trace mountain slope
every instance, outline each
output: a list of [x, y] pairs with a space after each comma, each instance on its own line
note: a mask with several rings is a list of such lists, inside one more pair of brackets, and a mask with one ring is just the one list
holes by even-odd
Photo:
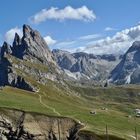
[[137, 41], [132, 44], [132, 45], [128, 50], [123, 57], [123, 59], [121, 61], [114, 69], [111, 73], [110, 77], [110, 81], [114, 83], [121, 84], [133, 84], [140, 83], [140, 41]]

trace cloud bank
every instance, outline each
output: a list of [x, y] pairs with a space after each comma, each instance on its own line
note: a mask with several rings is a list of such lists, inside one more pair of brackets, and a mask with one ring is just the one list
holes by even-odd
[[77, 38], [76, 39], [71, 41], [72, 40], [66, 41], [61, 43], [61, 42], [56, 43], [56, 44], [54, 47], [62, 49], [67, 51], [74, 52], [84, 52], [96, 54], [124, 54], [132, 44], [135, 41], [140, 40], [140, 25], [138, 25], [133, 27], [132, 27], [115, 33], [113, 36], [109, 36], [104, 38], [100, 38], [103, 37], [99, 34], [96, 34], [84, 36]]
[[91, 35], [82, 36], [77, 39], [84, 40], [96, 39], [100, 37], [102, 36], [99, 34], [89, 34]]
[[135, 26], [121, 31], [116, 33], [115, 35], [111, 37], [107, 37], [103, 39], [97, 40], [91, 43], [93, 43], [93, 44], [86, 47], [81, 48], [81, 52], [82, 51], [89, 53], [107, 54], [111, 53], [114, 54], [118, 54], [122, 53], [121, 54], [127, 51], [127, 49], [131, 46], [134, 41], [139, 40], [140, 40], [140, 25], [136, 26]]
[[108, 31], [113, 31], [117, 29], [111, 27], [107, 27], [103, 30]]
[[67, 19], [71, 20], [75, 20], [88, 21], [94, 21], [96, 18], [96, 16], [94, 12], [92, 12], [94, 11], [89, 9], [85, 6], [83, 6], [79, 8], [74, 8], [70, 6], [65, 7], [64, 9], [60, 9], [55, 7], [51, 7], [50, 9], [43, 9], [30, 18], [30, 21], [35, 24], [38, 24], [45, 21], [50, 19], [54, 19], [60, 21], [69, 20]]
[[44, 39], [48, 45], [49, 46], [54, 45], [57, 41], [51, 38], [53, 37], [50, 36], [45, 36]]

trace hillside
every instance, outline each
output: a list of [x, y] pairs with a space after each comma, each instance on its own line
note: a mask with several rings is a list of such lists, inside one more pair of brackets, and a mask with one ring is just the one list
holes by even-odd
[[[42, 113], [47, 115], [67, 117], [74, 119], [81, 123], [85, 125], [84, 129], [95, 133], [101, 136], [105, 134], [105, 128], [108, 124], [109, 133], [118, 137], [124, 138], [129, 140], [134, 134], [134, 128], [137, 127], [137, 131], [140, 132], [140, 121], [138, 117], [136, 120], [135, 116], [134, 109], [140, 106], [139, 102], [140, 98], [139, 94], [140, 88], [132, 86], [133, 87], [106, 88], [108, 89], [102, 88], [104, 89], [98, 88], [92, 88], [72, 87], [66, 90], [62, 87], [60, 85], [49, 83], [48, 86], [40, 86], [41, 89], [39, 93], [35, 94], [21, 90], [15, 88], [7, 87], [0, 91], [0, 107], [13, 108], [22, 110], [30, 112]], [[95, 115], [89, 114], [92, 110], [98, 113]], [[107, 107], [107, 110], [102, 109]]]

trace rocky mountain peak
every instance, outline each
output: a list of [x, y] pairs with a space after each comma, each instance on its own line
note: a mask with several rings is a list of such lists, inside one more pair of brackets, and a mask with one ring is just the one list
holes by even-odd
[[[29, 25], [24, 24], [23, 27], [23, 39], [26, 38], [31, 39], [35, 41], [38, 41], [40, 39], [41, 41], [41, 38], [44, 43], [44, 41], [40, 34], [37, 30], [33, 30]], [[45, 41], [44, 45], [47, 46], [46, 42]]]
[[132, 45], [128, 50], [127, 53], [134, 51], [138, 51], [139, 50], [140, 52], [140, 41], [135, 41]]
[[16, 33], [15, 32], [14, 42], [13, 40], [12, 54], [16, 57], [22, 59], [27, 59], [33, 61], [39, 61], [46, 64], [51, 63], [55, 64], [55, 63], [52, 52], [49, 49], [47, 44], [43, 38], [38, 31], [34, 30], [28, 25], [24, 24], [23, 27], [23, 36], [21, 39], [20, 36]]
[[13, 47], [21, 45], [21, 38], [20, 37], [16, 32], [15, 35], [13, 43]]
[[43, 38], [38, 31], [34, 30], [28, 25], [25, 25], [24, 23], [23, 28], [23, 32], [22, 43], [21, 47], [23, 48], [22, 50], [24, 51], [24, 55], [26, 55], [30, 56], [31, 60], [32, 58], [33, 57], [39, 60], [40, 60], [45, 63], [50, 62], [55, 63], [53, 59], [53, 56], [50, 50], [49, 49], [47, 44]]
[[31, 32], [34, 32], [32, 28], [28, 25], [24, 24], [23, 27], [23, 37], [27, 37], [25, 38], [31, 37], [29, 36], [33, 33]]
[[12, 54], [11, 46], [6, 42], [4, 42], [1, 48], [1, 53], [0, 53], [2, 58], [3, 56], [4, 58], [5, 54]]
[[140, 83], [140, 55], [140, 41], [135, 41], [132, 45], [124, 55], [121, 61], [114, 69], [111, 73], [111, 78], [114, 83], [121, 84], [127, 84]]
[[140, 41], [136, 41], [132, 44], [133, 48], [135, 46], [136, 47], [140, 47]]

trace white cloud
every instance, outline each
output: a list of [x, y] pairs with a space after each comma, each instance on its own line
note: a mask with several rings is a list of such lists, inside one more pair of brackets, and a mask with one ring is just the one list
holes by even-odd
[[47, 36], [45, 37], [44, 38], [44, 39], [49, 46], [54, 45], [57, 41], [53, 39], [52, 38], [51, 36]]
[[71, 41], [71, 40], [63, 42], [59, 42], [54, 45], [54, 48], [56, 48], [69, 51], [72, 52], [81, 52], [81, 51], [89, 53], [98, 54], [121, 54], [125, 53], [135, 40], [140, 40], [140, 25], [130, 28], [126, 29], [116, 33], [112, 37], [108, 36], [109, 37], [103, 38], [102, 39], [96, 38], [94, 40], [94, 35], [90, 35], [79, 37], [74, 40]]
[[94, 41], [92, 45], [91, 44], [89, 45], [90, 41], [87, 45], [89, 46], [81, 48], [81, 51], [88, 52], [86, 53], [102, 54], [109, 54], [113, 53], [114, 54], [118, 53], [122, 53], [126, 52], [129, 47], [131, 46], [134, 41], [139, 40], [140, 40], [140, 25], [127, 29], [121, 31], [116, 33], [114, 36], [110, 37], [106, 37], [106, 38]]
[[[57, 43], [52, 46], [51, 49], [58, 49], [67, 51], [71, 52], [75, 52], [77, 49], [77, 47], [75, 46], [79, 45], [79, 41], [77, 40], [67, 40], [65, 41], [57, 41]], [[78, 43], [78, 44], [77, 45], [77, 43]]]
[[22, 29], [17, 27], [13, 28], [6, 32], [4, 37], [6, 41], [10, 44], [12, 44], [14, 39], [15, 33], [19, 33], [18, 34], [21, 38], [23, 34], [22, 31]]
[[103, 30], [108, 31], [113, 31], [117, 29], [111, 27], [107, 27]]
[[70, 46], [76, 43], [75, 41], [65, 41], [63, 42], [59, 42], [57, 45], [57, 46], [62, 48], [68, 46]]
[[50, 9], [43, 9], [30, 18], [30, 21], [33, 23], [38, 24], [45, 21], [49, 19], [53, 19], [61, 21], [68, 19], [78, 20], [85, 21], [94, 21], [96, 19], [96, 15], [94, 14], [93, 10], [88, 9], [86, 6], [83, 6], [79, 8], [74, 8], [70, 6], [65, 7], [64, 9], [60, 9], [55, 7], [51, 7]]
[[84, 40], [88, 40], [100, 38], [102, 36], [99, 34], [92, 34], [90, 35], [82, 36], [77, 39]]
[[77, 51], [77, 46], [79, 51], [82, 47], [83, 49], [84, 44], [89, 43], [87, 42], [91, 42], [91, 40], [94, 40], [101, 37], [101, 35], [99, 34], [89, 34], [91, 35], [82, 36], [78, 37], [73, 40], [59, 41], [52, 47], [55, 48], [60, 49], [68, 51], [73, 52]]

